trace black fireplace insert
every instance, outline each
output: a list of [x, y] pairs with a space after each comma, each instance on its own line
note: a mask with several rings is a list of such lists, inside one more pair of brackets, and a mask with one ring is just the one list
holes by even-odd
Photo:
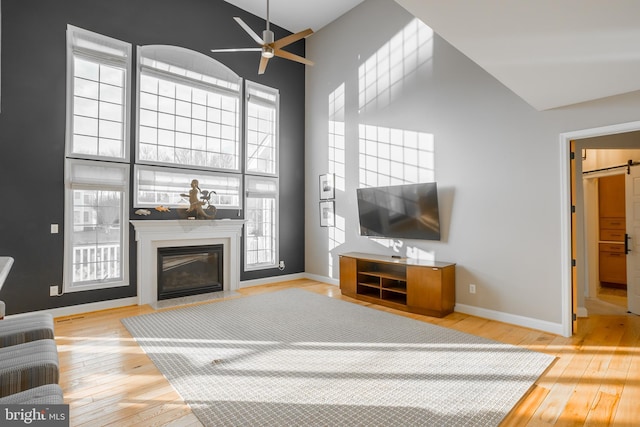
[[218, 245], [193, 246], [158, 248], [158, 300], [162, 300], [223, 290], [223, 244]]

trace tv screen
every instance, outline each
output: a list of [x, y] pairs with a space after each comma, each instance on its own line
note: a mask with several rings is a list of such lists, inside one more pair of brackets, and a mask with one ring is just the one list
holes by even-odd
[[379, 187], [357, 188], [358, 209], [360, 224], [360, 234], [366, 236], [431, 240], [440, 240], [440, 227], [437, 191], [437, 183], [424, 183]]

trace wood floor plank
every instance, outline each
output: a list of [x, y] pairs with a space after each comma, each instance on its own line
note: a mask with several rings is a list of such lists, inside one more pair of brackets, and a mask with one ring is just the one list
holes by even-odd
[[[640, 418], [640, 348], [637, 342], [635, 346], [627, 348], [632, 354], [627, 377], [626, 377], [613, 420], [613, 425], [628, 426], [638, 425]], [[636, 317], [638, 320], [635, 325], [636, 330], [640, 330], [640, 318]]]
[[602, 397], [600, 389], [609, 367], [613, 354], [612, 348], [616, 348], [624, 332], [615, 319], [608, 319], [590, 333], [583, 342], [584, 347], [591, 358], [587, 367], [580, 377], [563, 411], [562, 418], [571, 420], [576, 425], [581, 425], [585, 423], [588, 416], [598, 397]]
[[501, 427], [520, 427], [526, 425], [531, 419], [537, 408], [549, 393], [549, 390], [538, 385], [534, 385], [530, 391], [522, 400], [519, 404], [515, 406], [505, 418], [501, 424]]
[[595, 427], [611, 425], [620, 396], [604, 393], [600, 391], [597, 395], [593, 405], [589, 412], [584, 424], [586, 426], [591, 426]]
[[[579, 333], [569, 338], [455, 312], [442, 318], [406, 313], [342, 296], [338, 287], [308, 279], [243, 288], [232, 299], [290, 288], [297, 288], [472, 334], [556, 356], [555, 362], [538, 380], [527, 395], [515, 406], [502, 423], [501, 427], [522, 426], [578, 425], [601, 426], [631, 426], [638, 421], [638, 404], [640, 397], [640, 316], [595, 316], [579, 319]], [[70, 412], [72, 426], [149, 426], [200, 427], [201, 423], [122, 325], [121, 319], [156, 311], [148, 306], [129, 306], [55, 319], [55, 332], [60, 356], [61, 384]]]

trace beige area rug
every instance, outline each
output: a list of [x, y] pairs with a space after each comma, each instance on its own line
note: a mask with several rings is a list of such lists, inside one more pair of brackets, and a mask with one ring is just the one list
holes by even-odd
[[182, 308], [123, 319], [123, 323], [205, 426], [497, 426], [552, 362], [552, 356], [466, 334], [404, 317], [297, 289], [288, 290]]

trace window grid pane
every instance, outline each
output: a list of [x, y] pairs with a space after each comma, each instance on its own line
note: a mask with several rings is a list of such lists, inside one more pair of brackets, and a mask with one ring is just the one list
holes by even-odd
[[260, 173], [272, 174], [276, 174], [276, 108], [273, 106], [267, 106], [253, 103], [249, 100], [247, 107], [247, 167], [248, 171]]
[[275, 198], [251, 197], [247, 197], [246, 221], [246, 262], [248, 266], [255, 266], [263, 264], [271, 266], [276, 264], [277, 245], [276, 238], [276, 223], [275, 218], [277, 214]]
[[213, 169], [238, 170], [240, 153], [239, 146], [239, 102], [238, 97], [213, 90], [209, 91], [149, 75], [141, 74], [139, 145], [138, 156], [141, 161], [156, 162]]
[[122, 242], [121, 219], [123, 208], [122, 204], [125, 192], [82, 189], [72, 191], [73, 209], [72, 256], [72, 285], [84, 285], [97, 282], [103, 283], [123, 281], [122, 254], [123, 246]]
[[277, 229], [278, 209], [277, 196], [278, 192], [277, 179], [264, 177], [247, 177], [246, 184], [245, 243], [245, 264], [248, 269], [271, 268], [277, 266], [278, 248], [278, 234]]
[[200, 190], [215, 191], [211, 196], [210, 203], [219, 209], [237, 209], [241, 208], [240, 199], [240, 176], [199, 171], [176, 171], [168, 169], [138, 166], [136, 174], [137, 186], [137, 191], [135, 203], [136, 207], [155, 207], [160, 205], [177, 208], [188, 206], [188, 197], [184, 196], [189, 192], [191, 180], [198, 179]]
[[71, 151], [75, 154], [121, 158], [125, 157], [124, 153], [125, 137], [124, 115], [125, 107], [125, 81], [126, 73], [123, 67], [102, 64], [98, 61], [74, 56], [73, 97], [73, 122]]

